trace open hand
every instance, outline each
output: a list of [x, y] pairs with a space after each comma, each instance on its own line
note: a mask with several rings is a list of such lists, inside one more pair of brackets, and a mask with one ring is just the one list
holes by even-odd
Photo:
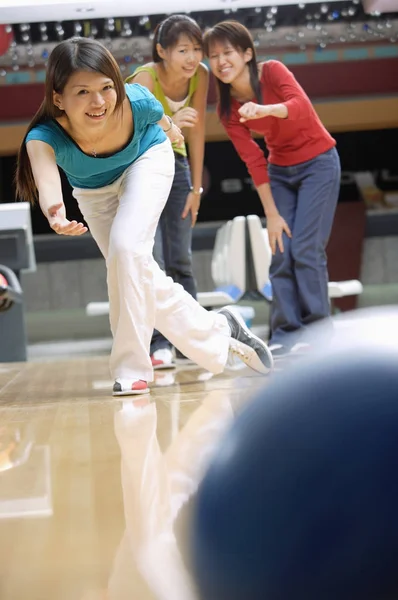
[[190, 192], [187, 197], [186, 203], [182, 215], [183, 220], [188, 216], [189, 212], [191, 212], [192, 226], [193, 228], [196, 223], [197, 217], [200, 205], [201, 196], [192, 192]]
[[49, 209], [47, 217], [50, 226], [57, 234], [64, 235], [76, 236], [84, 234], [89, 229], [82, 224], [76, 221], [69, 221], [66, 217], [66, 212], [64, 203], [53, 204]]
[[292, 236], [291, 231], [285, 220], [278, 214], [273, 216], [267, 217], [267, 228], [270, 246], [273, 256], [276, 252], [276, 248], [278, 247], [281, 253], [284, 253], [283, 236], [284, 231], [289, 238], [293, 237]]

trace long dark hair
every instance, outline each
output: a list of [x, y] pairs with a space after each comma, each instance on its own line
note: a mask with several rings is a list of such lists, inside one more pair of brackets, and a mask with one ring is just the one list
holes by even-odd
[[15, 179], [17, 196], [23, 200], [27, 200], [33, 203], [37, 198], [37, 191], [25, 142], [27, 134], [38, 124], [60, 117], [63, 113], [53, 102], [53, 92], [62, 93], [71, 75], [78, 71], [85, 71], [101, 73], [113, 81], [117, 96], [115, 110], [120, 109], [125, 98], [125, 89], [119, 66], [110, 52], [98, 41], [86, 38], [75, 37], [61, 42], [53, 50], [49, 58], [47, 69], [45, 85], [45, 97], [39, 109], [29, 124], [25, 137], [19, 149]]
[[156, 46], [159, 44], [165, 49], [174, 47], [178, 42], [180, 35], [184, 34], [188, 36], [192, 41], [197, 43], [202, 49], [203, 45], [202, 32], [197, 22], [187, 15], [176, 14], [170, 16], [158, 24], [155, 29], [152, 47], [152, 58], [153, 62], [158, 63], [162, 62], [162, 58], [158, 54]]
[[[237, 50], [244, 52], [248, 49], [252, 49], [252, 58], [247, 64], [250, 76], [250, 83], [257, 101], [261, 104], [262, 100], [261, 89], [258, 74], [257, 60], [256, 53], [252, 37], [247, 28], [237, 21], [229, 20], [218, 23], [204, 33], [204, 48], [205, 54], [209, 57], [212, 45], [217, 42], [224, 43], [228, 42]], [[218, 89], [221, 116], [229, 118], [231, 111], [231, 99], [230, 84], [225, 83], [216, 78], [216, 82]]]

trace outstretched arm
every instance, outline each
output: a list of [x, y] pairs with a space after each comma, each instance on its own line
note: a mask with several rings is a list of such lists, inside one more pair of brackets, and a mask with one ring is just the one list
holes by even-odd
[[56, 233], [66, 235], [80, 235], [86, 232], [87, 228], [83, 224], [76, 221], [69, 221], [66, 217], [65, 206], [63, 200], [61, 181], [57, 166], [53, 148], [48, 144], [42, 141], [36, 140], [29, 140], [26, 146], [32, 169], [33, 175], [39, 195], [39, 202], [42, 212], [48, 220], [50, 226]]

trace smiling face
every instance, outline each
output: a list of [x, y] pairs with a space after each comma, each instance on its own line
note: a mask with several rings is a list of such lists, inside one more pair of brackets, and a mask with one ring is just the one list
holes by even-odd
[[209, 66], [214, 76], [224, 83], [228, 84], [232, 84], [244, 74], [248, 68], [248, 63], [252, 58], [252, 50], [249, 48], [244, 51], [234, 47], [229, 41], [215, 41], [210, 44], [209, 53]]
[[175, 46], [164, 49], [158, 43], [157, 50], [159, 55], [167, 64], [168, 71], [172, 72], [175, 76], [182, 77], [189, 79], [194, 75], [203, 57], [203, 52], [201, 44], [197, 41], [189, 37], [185, 34], [181, 34], [178, 39]]
[[117, 99], [117, 94], [114, 83], [110, 78], [100, 73], [88, 71], [77, 71], [71, 75], [66, 84], [62, 93], [58, 93], [54, 92], [53, 97], [54, 104], [63, 111], [76, 131], [87, 130], [88, 128], [96, 130], [105, 126], [114, 112]]

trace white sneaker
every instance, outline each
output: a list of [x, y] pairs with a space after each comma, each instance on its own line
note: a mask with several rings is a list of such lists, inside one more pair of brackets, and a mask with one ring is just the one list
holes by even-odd
[[113, 388], [113, 396], [127, 396], [134, 395], [145, 394], [149, 393], [149, 388], [147, 382], [142, 380], [134, 380], [116, 379]]
[[172, 369], [176, 367], [174, 360], [172, 351], [168, 348], [164, 348], [157, 350], [151, 355], [151, 359], [152, 365], [154, 370], [168, 369]]

